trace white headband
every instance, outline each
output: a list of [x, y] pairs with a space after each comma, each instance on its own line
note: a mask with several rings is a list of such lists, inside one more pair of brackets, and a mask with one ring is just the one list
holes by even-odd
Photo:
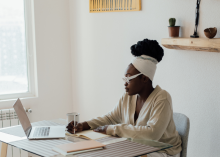
[[156, 66], [158, 62], [156, 59], [146, 55], [140, 55], [142, 56], [135, 57], [132, 61], [133, 66], [139, 71], [146, 76], [149, 77], [149, 78], [152, 82], [156, 71], [157, 66]]

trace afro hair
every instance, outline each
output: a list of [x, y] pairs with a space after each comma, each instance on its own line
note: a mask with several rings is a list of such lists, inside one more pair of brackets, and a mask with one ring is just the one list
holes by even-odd
[[161, 61], [163, 56], [164, 56], [164, 52], [162, 47], [160, 46], [156, 40], [151, 40], [145, 39], [142, 41], [138, 41], [137, 44], [132, 45], [131, 48], [131, 52], [135, 57], [143, 55], [146, 55], [154, 58], [159, 62]]

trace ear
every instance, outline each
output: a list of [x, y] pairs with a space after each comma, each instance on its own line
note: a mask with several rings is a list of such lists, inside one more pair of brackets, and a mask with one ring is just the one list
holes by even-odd
[[146, 76], [144, 75], [142, 75], [143, 82], [145, 83], [149, 82], [150, 79]]

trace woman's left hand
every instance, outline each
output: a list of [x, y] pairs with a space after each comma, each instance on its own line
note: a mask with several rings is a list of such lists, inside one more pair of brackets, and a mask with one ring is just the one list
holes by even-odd
[[108, 125], [104, 125], [106, 126], [102, 126], [98, 127], [95, 129], [93, 131], [101, 133], [106, 134], [107, 129]]

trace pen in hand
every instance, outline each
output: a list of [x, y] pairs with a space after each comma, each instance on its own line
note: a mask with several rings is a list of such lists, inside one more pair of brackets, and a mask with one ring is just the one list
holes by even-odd
[[74, 125], [74, 120], [70, 122], [67, 127], [66, 127], [68, 132], [72, 134], [74, 134], [74, 127], [75, 129], [75, 133], [80, 132], [84, 130], [90, 130], [91, 128], [86, 121], [84, 122], [78, 123], [76, 120], [75, 124], [75, 128]]
[[74, 135], [75, 133], [75, 114], [74, 116]]

